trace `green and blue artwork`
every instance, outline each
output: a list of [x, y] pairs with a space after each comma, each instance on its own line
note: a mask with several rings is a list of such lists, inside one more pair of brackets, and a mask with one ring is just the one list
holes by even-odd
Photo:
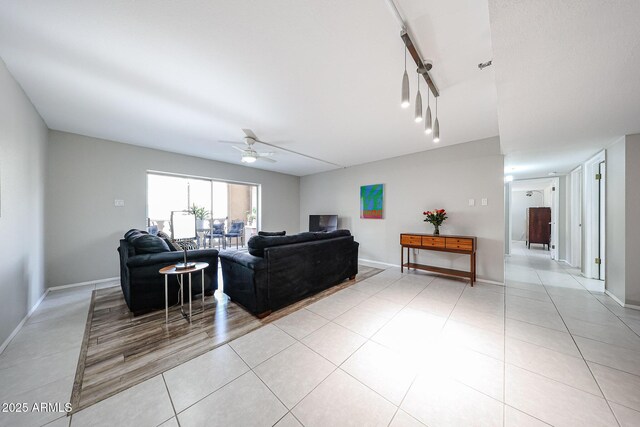
[[360, 187], [360, 218], [377, 219], [383, 219], [383, 208], [384, 188], [383, 184], [376, 184], [374, 185], [366, 185]]

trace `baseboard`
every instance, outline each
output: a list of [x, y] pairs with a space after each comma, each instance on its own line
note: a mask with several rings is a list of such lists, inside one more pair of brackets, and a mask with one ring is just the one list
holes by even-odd
[[385, 268], [396, 267], [400, 268], [400, 265], [393, 264], [387, 263], [382, 262], [359, 258], [358, 261], [361, 262], [365, 262], [371, 264], [378, 265]]
[[562, 259], [558, 259], [558, 262], [564, 263], [572, 267], [574, 266], [572, 265], [566, 260]]
[[118, 280], [120, 280], [120, 277], [113, 277], [111, 278], [101, 279], [84, 282], [77, 283], [65, 285], [50, 287], [47, 289], [54, 291], [71, 288], [97, 284], [107, 282]]
[[609, 296], [610, 297], [622, 307], [631, 309], [640, 310], [640, 306], [630, 304], [626, 304], [619, 299], [619, 298], [609, 291], [610, 290], [605, 289], [605, 294]]
[[0, 346], [0, 354], [2, 354], [11, 341], [17, 334], [29, 318], [35, 311], [47, 295], [49, 293], [49, 289], [46, 289], [38, 300], [31, 308], [26, 315], [16, 327]]
[[476, 279], [476, 282], [479, 283], [483, 283], [495, 285], [500, 286], [505, 286], [505, 283], [503, 282], [496, 281], [485, 279]]

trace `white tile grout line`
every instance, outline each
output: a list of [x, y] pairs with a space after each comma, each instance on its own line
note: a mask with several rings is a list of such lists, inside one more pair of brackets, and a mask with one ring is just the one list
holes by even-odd
[[[174, 416], [178, 425], [179, 426], [180, 426], [179, 419], [178, 421], [177, 414], [173, 400], [169, 391], [169, 389], [164, 376], [164, 372], [160, 374], [161, 376], [171, 404], [173, 410]], [[159, 425], [163, 424], [165, 422], [169, 420], [166, 420], [159, 424]]]
[[[597, 379], [588, 363], [584, 356], [573, 335], [567, 325], [562, 315], [557, 308], [556, 304], [550, 294], [549, 295], [556, 310], [569, 334], [582, 358], [583, 362], [589, 371], [601, 394], [616, 422], [620, 427], [620, 423], [612, 408], [610, 403], [603, 391]], [[539, 280], [542, 281], [536, 269]], [[577, 282], [577, 280], [573, 279]]]
[[[593, 373], [583, 354], [574, 338], [561, 313], [552, 297], [547, 288], [547, 285], [544, 284], [541, 279], [537, 269], [533, 269], [538, 277], [538, 279], [546, 291], [557, 313], [568, 332], [571, 339], [578, 350], [579, 353], [582, 358], [582, 360], [589, 371], [590, 374], [594, 381], [598, 387], [598, 389], [602, 395], [602, 397], [606, 403], [609, 410], [618, 424], [619, 427], [620, 423], [618, 419], [613, 411], [613, 408], [611, 408], [611, 405], [605, 395], [600, 386], [600, 384]], [[579, 283], [573, 275], [569, 274], [570, 276], [584, 288], [581, 283]], [[563, 384], [565, 383], [559, 381], [557, 381]], [[527, 255], [525, 254], [525, 256], [529, 256]], [[586, 287], [585, 290], [586, 292]]]

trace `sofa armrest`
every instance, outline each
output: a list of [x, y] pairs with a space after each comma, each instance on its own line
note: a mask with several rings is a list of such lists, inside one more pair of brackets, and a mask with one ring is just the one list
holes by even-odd
[[224, 250], [219, 253], [220, 259], [226, 261], [235, 263], [243, 266], [252, 270], [262, 270], [267, 268], [267, 264], [264, 258], [254, 256], [250, 254], [245, 252], [229, 251]]
[[[127, 267], [132, 268], [150, 266], [157, 264], [160, 265], [168, 265], [178, 263], [184, 261], [184, 253], [181, 251], [175, 251], [173, 252], [167, 252], [136, 255], [128, 258], [127, 263]], [[189, 261], [208, 262], [210, 265], [214, 263], [217, 270], [218, 251], [215, 249], [203, 249], [201, 250], [193, 250], [187, 252], [187, 260]]]

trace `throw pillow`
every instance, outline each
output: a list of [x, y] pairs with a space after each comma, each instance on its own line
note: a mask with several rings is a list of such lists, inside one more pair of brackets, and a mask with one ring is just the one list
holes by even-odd
[[136, 238], [132, 240], [131, 244], [133, 245], [135, 249], [137, 254], [145, 254], [154, 253], [169, 252], [170, 250], [168, 246], [164, 240], [156, 236], [146, 234], [142, 235], [142, 234]]

